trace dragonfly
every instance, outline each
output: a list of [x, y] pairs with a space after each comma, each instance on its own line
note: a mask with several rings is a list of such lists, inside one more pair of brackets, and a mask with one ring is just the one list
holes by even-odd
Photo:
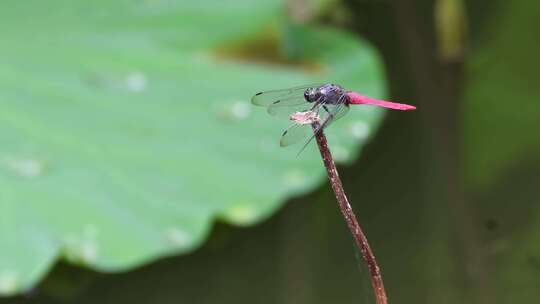
[[[371, 105], [398, 110], [413, 110], [416, 108], [410, 105], [371, 98], [352, 91], [348, 91], [339, 85], [330, 83], [324, 84], [315, 84], [299, 86], [286, 89], [272, 90], [256, 93], [251, 100], [252, 104], [259, 106], [266, 107], [269, 114], [275, 116], [286, 116], [294, 122], [287, 129], [283, 130], [280, 141], [280, 146], [285, 147], [299, 142], [311, 133], [312, 135], [306, 143], [300, 152], [309, 144], [316, 134], [331, 124], [347, 114], [351, 105]], [[317, 122], [316, 128], [311, 132], [313, 123]]]

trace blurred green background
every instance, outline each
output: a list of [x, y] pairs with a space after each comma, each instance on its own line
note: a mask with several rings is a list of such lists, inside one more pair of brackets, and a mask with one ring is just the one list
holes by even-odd
[[397, 113], [359, 105], [328, 130], [329, 142], [339, 166], [346, 191], [382, 268], [390, 303], [537, 303], [540, 299], [540, 87], [536, 85], [540, 42], [534, 30], [540, 27], [540, 4], [533, 1], [397, 0], [208, 0], [26, 1], [2, 0], [0, 8], [0, 303], [374, 303], [369, 278], [337, 207], [314, 144], [296, 158], [299, 147], [278, 148], [279, 137], [288, 121], [274, 119], [248, 102], [255, 92], [316, 82], [334, 82], [371, 96], [417, 105], [417, 112]]

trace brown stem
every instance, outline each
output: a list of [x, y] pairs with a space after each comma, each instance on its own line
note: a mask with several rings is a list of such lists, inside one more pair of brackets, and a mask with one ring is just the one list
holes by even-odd
[[320, 123], [314, 121], [312, 128], [319, 131], [314, 134], [333, 190], [335, 194], [339, 207], [349, 228], [357, 246], [361, 253], [364, 260], [368, 267], [370, 273], [372, 286], [374, 290], [375, 298], [377, 304], [387, 304], [387, 298], [381, 274], [380, 268], [364, 234], [348, 201], [328, 146], [327, 141], [322, 128], [320, 128]]

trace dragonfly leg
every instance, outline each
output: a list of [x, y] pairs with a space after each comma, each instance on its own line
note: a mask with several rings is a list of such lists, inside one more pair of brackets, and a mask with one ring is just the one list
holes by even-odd
[[334, 116], [329, 110], [326, 106], [327, 105], [324, 105], [322, 106], [324, 110], [328, 113], [329, 116], [327, 120], [329, 123], [334, 117]]

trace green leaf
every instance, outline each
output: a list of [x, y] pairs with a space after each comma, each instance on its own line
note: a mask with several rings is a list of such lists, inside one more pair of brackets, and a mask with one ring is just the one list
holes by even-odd
[[[289, 122], [272, 119], [262, 108], [252, 108], [248, 100], [256, 91], [293, 86], [318, 81], [334, 81], [376, 97], [382, 97], [383, 86], [379, 61], [372, 48], [351, 35], [324, 28], [305, 28], [301, 30], [302, 58], [290, 59], [279, 53], [280, 2], [276, 1], [159, 1], [3, 1], [0, 5], [0, 106], [0, 294], [9, 295], [29, 289], [40, 280], [58, 257], [102, 271], [123, 271], [168, 255], [189, 252], [203, 242], [216, 218], [238, 225], [253, 224], [270, 216], [287, 198], [309, 190], [322, 181], [325, 175], [315, 146], [311, 146], [297, 158], [298, 147], [279, 149], [279, 135]], [[382, 112], [375, 108], [359, 107], [329, 129], [331, 147], [338, 160], [350, 161], [380, 120]], [[257, 41], [267, 41], [275, 57], [259, 54]]]

